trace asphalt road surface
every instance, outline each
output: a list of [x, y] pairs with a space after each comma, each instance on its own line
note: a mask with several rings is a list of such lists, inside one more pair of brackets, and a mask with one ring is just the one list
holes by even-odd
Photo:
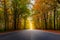
[[21, 31], [12, 32], [5, 34], [0, 34], [0, 40], [60, 40], [60, 34], [51, 33], [49, 32], [45, 32], [41, 30], [23, 30]]

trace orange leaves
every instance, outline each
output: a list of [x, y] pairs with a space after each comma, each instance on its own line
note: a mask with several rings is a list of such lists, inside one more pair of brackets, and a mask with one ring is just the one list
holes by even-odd
[[38, 11], [46, 12], [50, 10], [51, 9], [53, 9], [54, 3], [55, 0], [36, 0], [34, 7], [35, 10], [40, 10]]

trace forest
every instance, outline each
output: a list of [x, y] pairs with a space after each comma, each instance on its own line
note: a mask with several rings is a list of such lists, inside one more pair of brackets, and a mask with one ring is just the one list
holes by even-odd
[[33, 30], [31, 29], [44, 30], [60, 30], [60, 0], [0, 0], [0, 32], [10, 31], [17, 30], [25, 30], [30, 29]]

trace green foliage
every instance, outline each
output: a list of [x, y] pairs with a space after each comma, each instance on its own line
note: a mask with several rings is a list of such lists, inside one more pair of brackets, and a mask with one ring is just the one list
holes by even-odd
[[58, 11], [58, 15], [60, 15], [60, 11]]
[[[55, 22], [55, 25], [56, 27], [55, 28], [60, 30], [60, 10], [58, 10], [58, 13], [56, 13], [58, 7], [57, 7], [57, 4], [56, 5], [57, 1], [54, 0], [50, 0], [48, 1], [48, 0], [46, 0], [44, 1], [44, 0], [41, 0], [41, 1], [39, 5], [40, 6], [39, 9], [34, 10], [34, 9], [31, 10], [28, 8], [28, 6], [26, 6], [30, 4], [30, 0], [12, 0], [12, 1], [11, 0], [4, 0], [5, 2], [3, 2], [3, 4], [1, 2], [0, 5], [2, 5], [2, 10], [0, 9], [0, 26], [2, 27], [4, 25], [4, 27], [3, 28], [0, 28], [0, 31], [4, 31], [4, 28], [6, 32], [6, 31], [11, 29], [11, 30], [14, 30], [15, 29], [15, 30], [18, 29], [20, 27], [21, 28], [22, 20], [23, 20], [23, 25], [22, 25], [23, 27], [22, 28], [25, 28], [26, 27], [26, 22], [28, 17], [29, 17], [30, 15], [32, 15], [32, 17], [33, 17], [33, 15], [36, 15], [35, 17], [37, 18], [33, 18], [34, 21], [33, 22], [34, 22], [36, 28], [39, 28], [40, 29], [41, 28], [41, 29], [54, 29], [54, 22]], [[35, 14], [33, 14], [33, 15], [31, 14], [31, 11], [34, 11]], [[11, 1], [11, 3], [10, 4], [8, 4], [9, 1]], [[8, 10], [8, 9], [11, 9], [11, 10]], [[7, 26], [5, 27], [5, 25]], [[11, 11], [11, 14], [10, 14]], [[54, 14], [55, 14], [55, 17]], [[56, 10], [54, 11], [54, 10]], [[51, 12], [49, 13], [49, 12]], [[1, 24], [3, 24], [1, 25]], [[14, 26], [14, 25], [16, 25]], [[47, 25], [45, 26], [45, 25]], [[46, 27], [46, 26], [48, 26]], [[7, 4], [8, 4], [8, 5]], [[10, 5], [10, 6], [9, 6]], [[37, 7], [38, 8], [38, 7]], [[52, 13], [53, 12], [53, 13]], [[55, 13], [54, 13], [55, 12]], [[55, 13], [56, 13], [56, 14]], [[36, 14], [37, 14], [37, 15]]]

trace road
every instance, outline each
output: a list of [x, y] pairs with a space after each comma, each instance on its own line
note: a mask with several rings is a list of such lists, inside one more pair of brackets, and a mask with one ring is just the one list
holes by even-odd
[[49, 32], [45, 32], [41, 30], [23, 30], [21, 31], [12, 32], [5, 34], [0, 34], [0, 40], [60, 40], [60, 34], [51, 33]]

